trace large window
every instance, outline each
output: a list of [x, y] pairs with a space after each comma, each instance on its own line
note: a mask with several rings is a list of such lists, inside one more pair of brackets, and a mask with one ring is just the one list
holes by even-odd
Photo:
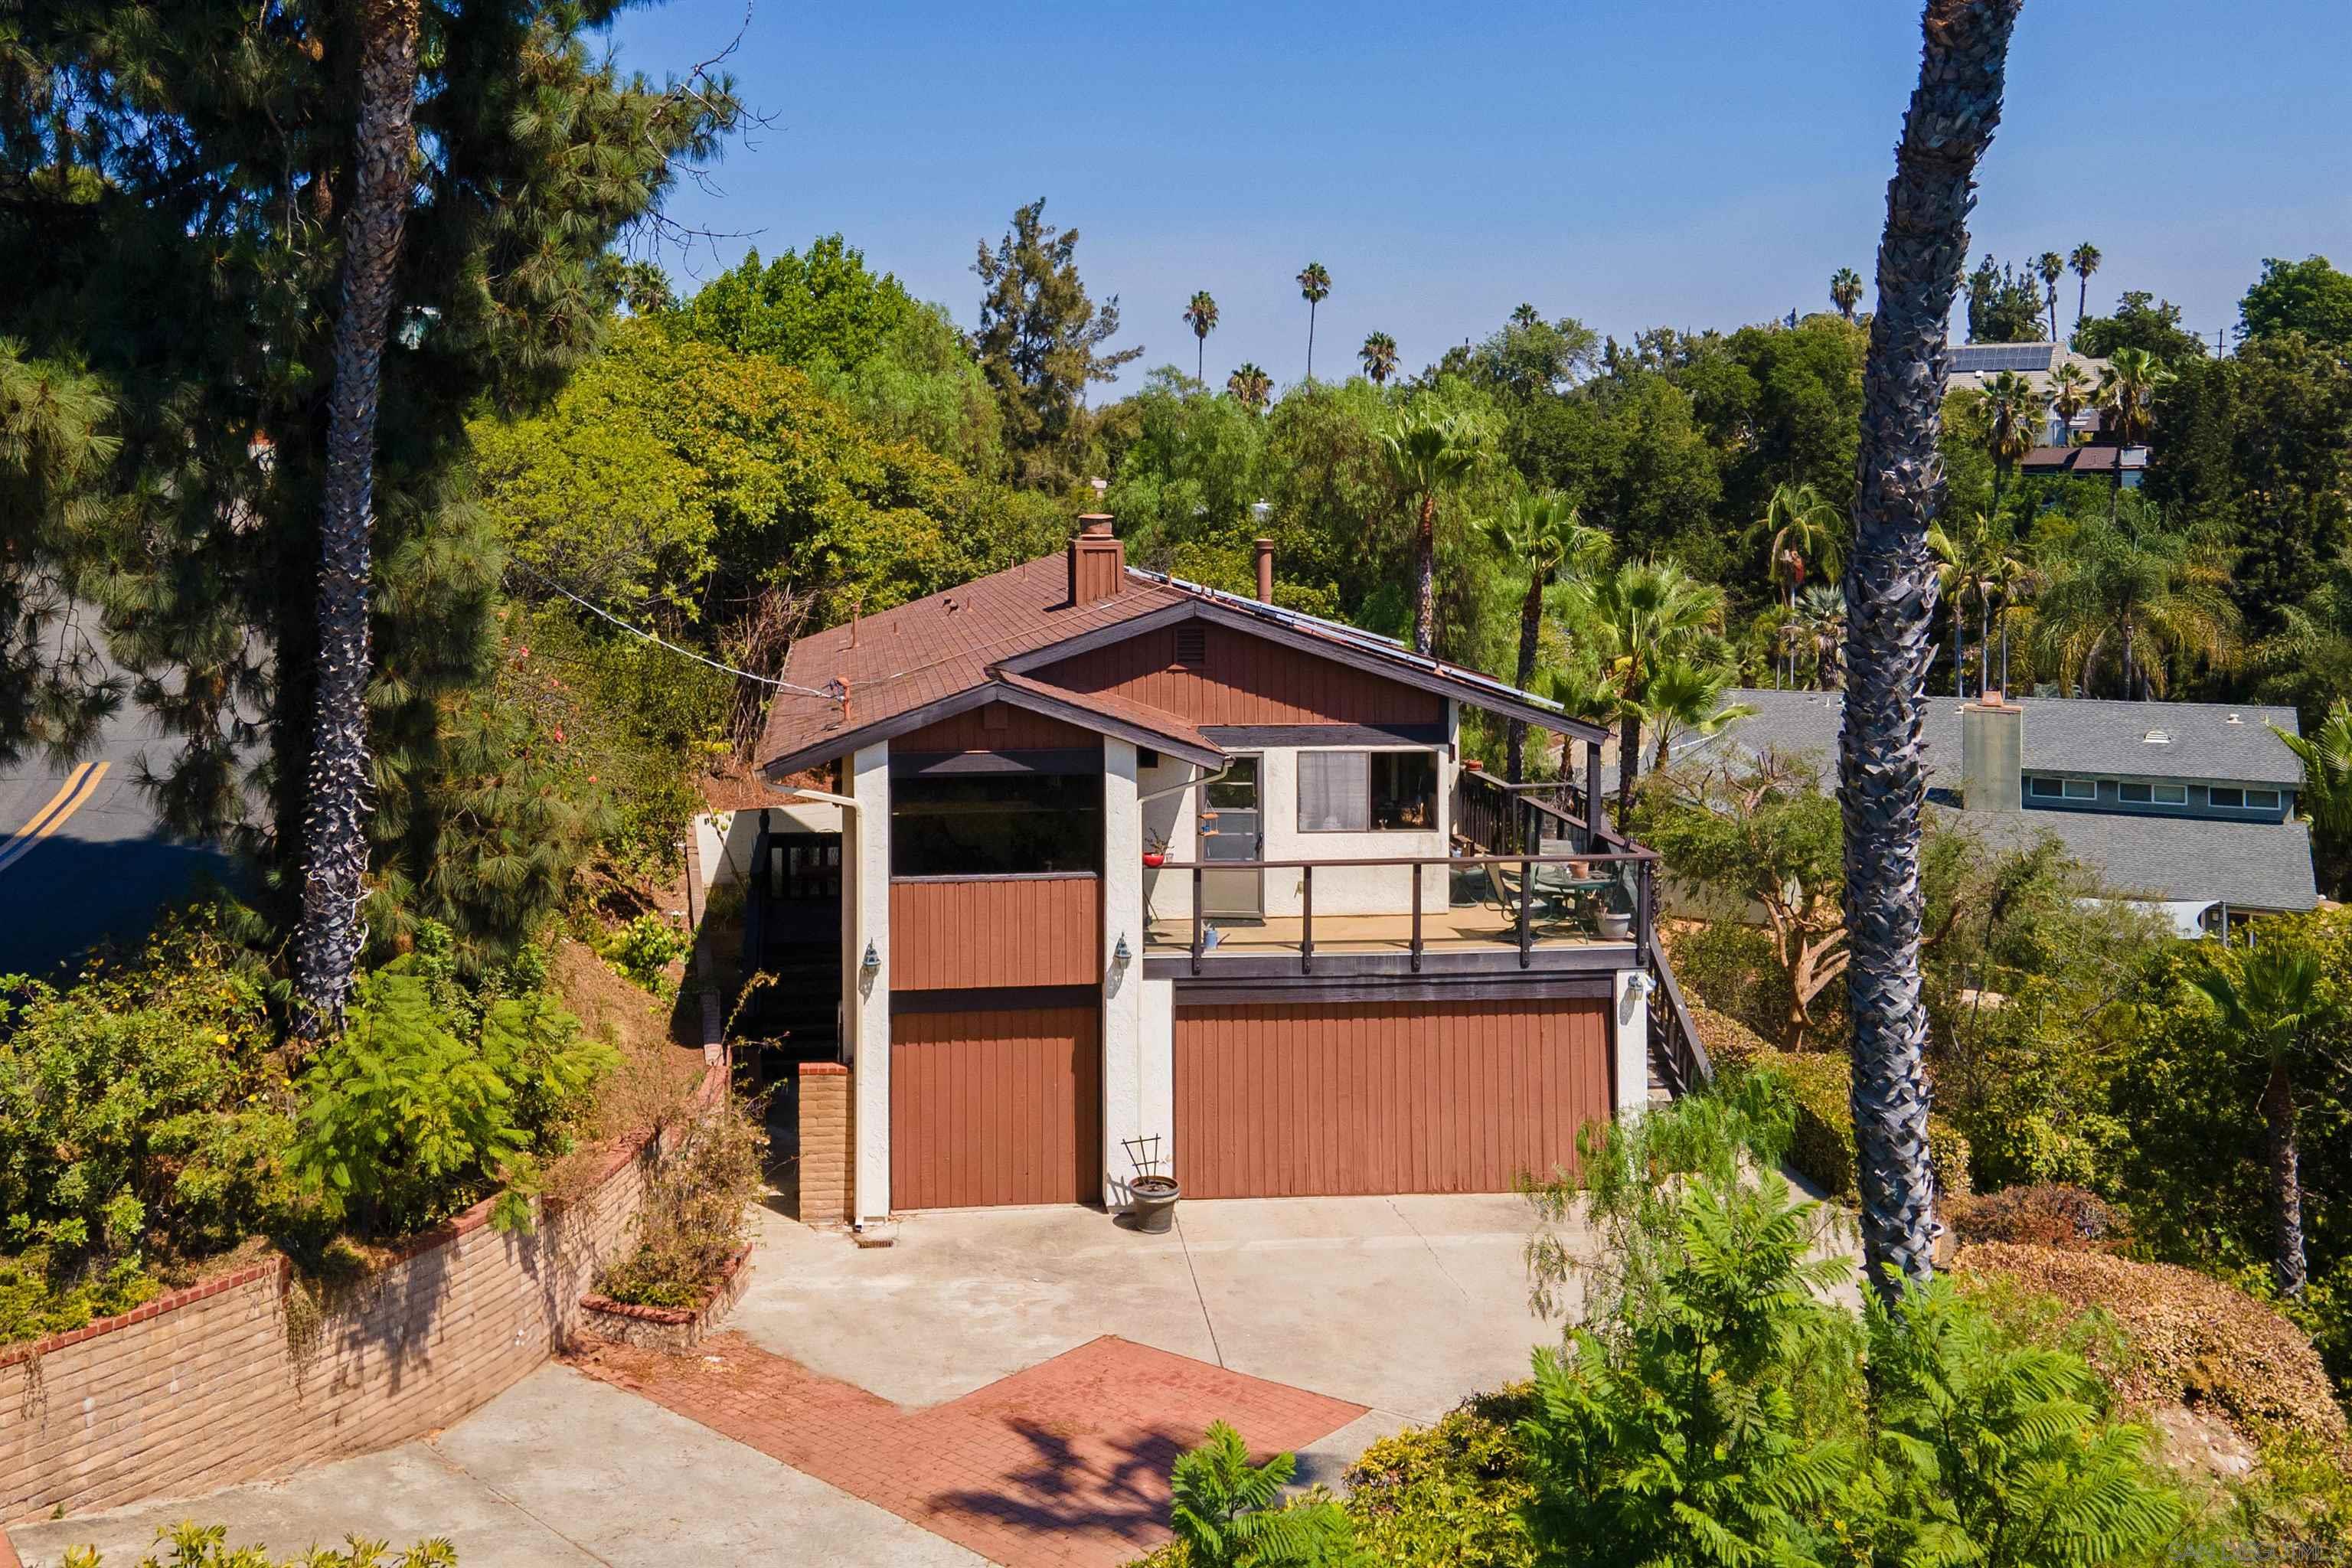
[[1100, 871], [1102, 860], [1102, 784], [1100, 774], [982, 773], [892, 780], [892, 873], [898, 876], [973, 876]]
[[2186, 804], [2187, 796], [2186, 786], [2179, 784], [2140, 783], [2126, 781], [2119, 784], [2119, 799], [2126, 804], [2178, 805]]
[[1434, 752], [1343, 752], [1307, 751], [1298, 753], [1298, 827], [1301, 832], [1433, 831], [1437, 826], [1437, 760]]

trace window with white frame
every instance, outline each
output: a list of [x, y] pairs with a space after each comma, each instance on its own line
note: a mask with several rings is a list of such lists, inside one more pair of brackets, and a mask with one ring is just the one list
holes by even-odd
[[2179, 805], [2187, 804], [2186, 785], [2125, 781], [2119, 784], [2119, 799], [2126, 804]]
[[1437, 753], [1428, 751], [1386, 752], [1302, 751], [1297, 755], [1297, 825], [1300, 832], [1431, 831], [1437, 827]]
[[2274, 790], [2249, 789], [2245, 793], [2245, 804], [2248, 809], [2261, 809], [2265, 810], [2277, 809], [2281, 801], [2280, 793]]
[[2218, 809], [2243, 809], [2247, 805], [2245, 790], [2236, 787], [2213, 786], [2209, 789], [2208, 799], [2210, 806]]
[[2038, 798], [2061, 798], [2063, 794], [2062, 782], [2053, 777], [2034, 776], [2028, 780], [2029, 795]]

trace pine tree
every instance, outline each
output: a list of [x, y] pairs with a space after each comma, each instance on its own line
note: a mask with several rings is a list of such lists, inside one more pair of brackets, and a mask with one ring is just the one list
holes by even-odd
[[1065, 479], [1067, 447], [1077, 427], [1081, 402], [1088, 384], [1112, 380], [1118, 367], [1143, 353], [1141, 345], [1108, 353], [1099, 351], [1120, 329], [1117, 296], [1097, 305], [1088, 297], [1074, 263], [1078, 231], [1055, 229], [1044, 222], [1042, 198], [1015, 211], [1012, 228], [992, 249], [982, 240], [973, 270], [985, 285], [975, 346], [1005, 416], [1005, 441], [1024, 481], [1043, 487]]

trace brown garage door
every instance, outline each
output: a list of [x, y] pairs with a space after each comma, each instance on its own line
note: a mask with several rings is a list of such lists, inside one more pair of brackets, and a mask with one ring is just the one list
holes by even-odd
[[892, 1205], [898, 1209], [1098, 1201], [1101, 1180], [1098, 1023], [1092, 1007], [1050, 1007], [974, 1012], [919, 1012], [893, 1016], [890, 1071]]
[[1188, 1197], [1507, 1191], [1519, 1173], [1572, 1165], [1579, 1127], [1611, 1114], [1611, 1069], [1607, 1003], [1596, 998], [1427, 1004], [1282, 1005], [1179, 1011], [1175, 1016], [1175, 1171]]

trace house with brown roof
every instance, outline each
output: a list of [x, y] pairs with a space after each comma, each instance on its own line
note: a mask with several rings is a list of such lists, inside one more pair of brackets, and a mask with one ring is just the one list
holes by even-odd
[[[1491, 1191], [1572, 1163], [1579, 1129], [1647, 1103], [1655, 1063], [1669, 1088], [1706, 1071], [1651, 932], [1654, 855], [1617, 835], [1593, 789], [1605, 732], [1528, 693], [1364, 631], [1274, 606], [1271, 543], [1260, 542], [1258, 598], [1224, 594], [1130, 567], [1108, 517], [1089, 516], [1064, 552], [801, 639], [789, 653], [759, 752], [764, 775], [793, 803], [762, 811], [748, 882], [746, 964], [784, 978], [817, 1045], [851, 1071], [853, 1215], [983, 1205], [1129, 1202], [1130, 1181], [1155, 1163], [1192, 1197]], [[1549, 731], [1582, 753], [1582, 781], [1507, 787], [1460, 758], [1465, 708]]]

